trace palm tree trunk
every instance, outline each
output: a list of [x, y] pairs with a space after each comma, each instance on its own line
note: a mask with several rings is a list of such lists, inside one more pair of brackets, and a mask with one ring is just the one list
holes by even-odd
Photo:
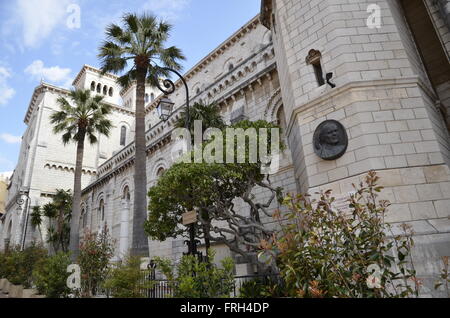
[[84, 151], [84, 142], [86, 133], [84, 128], [79, 128], [79, 139], [77, 142], [77, 148], [76, 161], [74, 181], [74, 186], [72, 210], [70, 225], [70, 245], [71, 257], [74, 262], [78, 256], [79, 248], [79, 221], [80, 215], [81, 193], [81, 187], [82, 167]]
[[134, 179], [134, 196], [133, 219], [132, 244], [130, 254], [138, 256], [148, 256], [148, 240], [144, 230], [144, 223], [147, 217], [147, 185], [146, 162], [145, 122], [145, 83], [147, 68], [137, 67], [137, 83], [136, 98], [135, 121], [135, 162], [134, 166], [135, 170]]

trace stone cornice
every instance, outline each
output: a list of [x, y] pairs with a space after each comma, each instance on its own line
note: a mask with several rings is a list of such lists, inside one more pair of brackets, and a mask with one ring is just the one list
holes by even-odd
[[73, 86], [75, 86], [78, 82], [84, 73], [88, 70], [98, 74], [99, 75], [103, 77], [107, 77], [113, 79], [113, 80], [117, 80], [119, 78], [116, 75], [109, 73], [102, 74], [101, 70], [92, 66], [85, 64], [79, 72], [72, 83]]
[[436, 94], [430, 90], [430, 88], [421, 80], [419, 76], [412, 76], [408, 77], [396, 78], [389, 79], [369, 80], [351, 81], [338, 88], [332, 89], [317, 97], [316, 97], [302, 105], [296, 107], [293, 111], [286, 129], [286, 135], [289, 135], [293, 127], [298, 114], [306, 111], [314, 107], [323, 102], [329, 101], [338, 96], [352, 90], [365, 89], [373, 90], [378, 87], [384, 86], [417, 85], [433, 100], [437, 100]]

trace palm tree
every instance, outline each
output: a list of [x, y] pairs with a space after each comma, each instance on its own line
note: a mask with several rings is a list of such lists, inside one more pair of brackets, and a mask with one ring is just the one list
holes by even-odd
[[[111, 72], [117, 74], [127, 71], [117, 80], [120, 85], [127, 87], [135, 81], [137, 86], [136, 93], [135, 126], [134, 200], [132, 246], [131, 255], [148, 255], [148, 242], [143, 225], [147, 216], [147, 199], [146, 151], [145, 134], [145, 88], [146, 82], [153, 86], [157, 85], [160, 78], [169, 76], [168, 71], [162, 68], [169, 68], [179, 71], [181, 67], [178, 61], [185, 59], [179, 49], [173, 46], [165, 48], [165, 44], [168, 39], [172, 26], [164, 21], [158, 21], [156, 17], [150, 14], [145, 14], [138, 16], [134, 14], [126, 14], [123, 18], [124, 29], [113, 23], [106, 28], [106, 40], [101, 44], [99, 56], [101, 60], [101, 68], [103, 72]], [[131, 67], [127, 67], [129, 62]]]
[[54, 127], [53, 129], [54, 133], [63, 133], [62, 140], [65, 145], [71, 141], [73, 141], [77, 144], [76, 161], [74, 181], [74, 187], [72, 207], [72, 212], [70, 224], [70, 241], [69, 248], [72, 253], [73, 260], [76, 257], [79, 246], [79, 227], [81, 196], [81, 178], [85, 138], [87, 137], [91, 145], [98, 141], [96, 134], [108, 136], [112, 127], [111, 121], [106, 117], [111, 111], [111, 107], [103, 102], [103, 97], [99, 95], [92, 97], [89, 89], [81, 89], [77, 90], [72, 90], [68, 95], [74, 106], [72, 106], [68, 100], [62, 96], [58, 98], [57, 102], [61, 110], [50, 115], [50, 120]]
[[[189, 129], [193, 137], [194, 125], [195, 120], [202, 120], [202, 134], [209, 128], [214, 128], [223, 129], [226, 125], [220, 113], [220, 107], [214, 103], [210, 104], [196, 103], [189, 109]], [[176, 127], [182, 128], [186, 127], [186, 109], [181, 115], [176, 124]]]

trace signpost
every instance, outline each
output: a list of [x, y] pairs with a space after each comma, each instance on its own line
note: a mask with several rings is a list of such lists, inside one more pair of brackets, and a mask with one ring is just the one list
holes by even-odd
[[197, 215], [196, 211], [191, 211], [189, 212], [185, 212], [187, 213], [182, 214], [183, 221], [183, 225], [188, 225], [193, 224], [197, 222]]
[[197, 255], [197, 242], [195, 239], [195, 225], [197, 221], [197, 213], [194, 209], [194, 211], [187, 212], [183, 214], [182, 215], [183, 221], [183, 225], [188, 226], [189, 226], [189, 240], [184, 242], [188, 244], [188, 250], [187, 255]]

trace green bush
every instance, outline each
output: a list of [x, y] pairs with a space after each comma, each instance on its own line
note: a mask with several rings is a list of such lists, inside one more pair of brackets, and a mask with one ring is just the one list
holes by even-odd
[[102, 233], [98, 235], [88, 232], [85, 233], [84, 238], [80, 245], [80, 249], [78, 258], [78, 262], [81, 272], [81, 297], [91, 297], [97, 294], [97, 290], [105, 281], [107, 277], [109, 269], [109, 262], [113, 255], [114, 248], [113, 243], [106, 227], [105, 227]]
[[331, 191], [321, 192], [318, 199], [312, 199], [307, 195], [300, 195], [295, 198], [289, 196], [284, 202], [290, 211], [282, 214], [279, 210], [275, 215], [281, 229], [273, 240], [260, 242], [266, 256], [271, 254], [275, 260], [286, 285], [285, 292], [287, 297], [312, 297], [316, 298], [331, 297], [371, 298], [376, 297], [408, 297], [418, 295], [419, 282], [416, 278], [410, 252], [413, 245], [412, 232], [407, 225], [402, 225], [403, 233], [399, 235], [394, 235], [390, 225], [384, 221], [389, 202], [379, 199], [378, 194], [382, 189], [377, 184], [379, 178], [371, 171], [360, 184], [355, 186], [355, 193], [350, 196], [347, 211], [338, 210], [333, 206], [334, 199], [331, 195]]
[[269, 277], [259, 278], [260, 277], [243, 282], [239, 290], [239, 298], [258, 298], [277, 297], [281, 297], [283, 294], [283, 290], [282, 292], [283, 287], [278, 280], [279, 279]]
[[67, 268], [71, 263], [69, 253], [58, 252], [56, 255], [43, 259], [36, 264], [36, 268], [33, 272], [33, 279], [37, 289], [40, 294], [46, 295], [47, 298], [56, 298], [67, 297], [71, 290], [67, 287], [67, 278], [71, 274], [67, 272]]
[[224, 298], [229, 297], [234, 288], [234, 277], [233, 273], [234, 263], [231, 258], [225, 258], [221, 263], [223, 268], [220, 268], [213, 263], [214, 259], [214, 253], [211, 249], [208, 256], [209, 262], [200, 262], [197, 257], [189, 255], [183, 256], [180, 262], [177, 266], [177, 274], [176, 278], [173, 270], [174, 266], [170, 265], [170, 261], [157, 258], [156, 261], [158, 267], [168, 279], [171, 285], [175, 290], [174, 296], [177, 298]]
[[1, 265], [1, 275], [9, 280], [12, 284], [21, 285], [25, 288], [32, 288], [32, 272], [36, 264], [47, 257], [47, 250], [40, 245], [33, 244], [22, 251], [17, 247], [12, 249], [2, 256], [0, 261], [4, 264]]
[[120, 264], [115, 268], [111, 272], [109, 276], [104, 285], [104, 287], [111, 290], [111, 295], [116, 298], [141, 298], [145, 296], [142, 292], [142, 289], [151, 287], [149, 283], [145, 284], [142, 279], [142, 273], [140, 269], [140, 258], [135, 256], [130, 256], [125, 259], [124, 263]]

